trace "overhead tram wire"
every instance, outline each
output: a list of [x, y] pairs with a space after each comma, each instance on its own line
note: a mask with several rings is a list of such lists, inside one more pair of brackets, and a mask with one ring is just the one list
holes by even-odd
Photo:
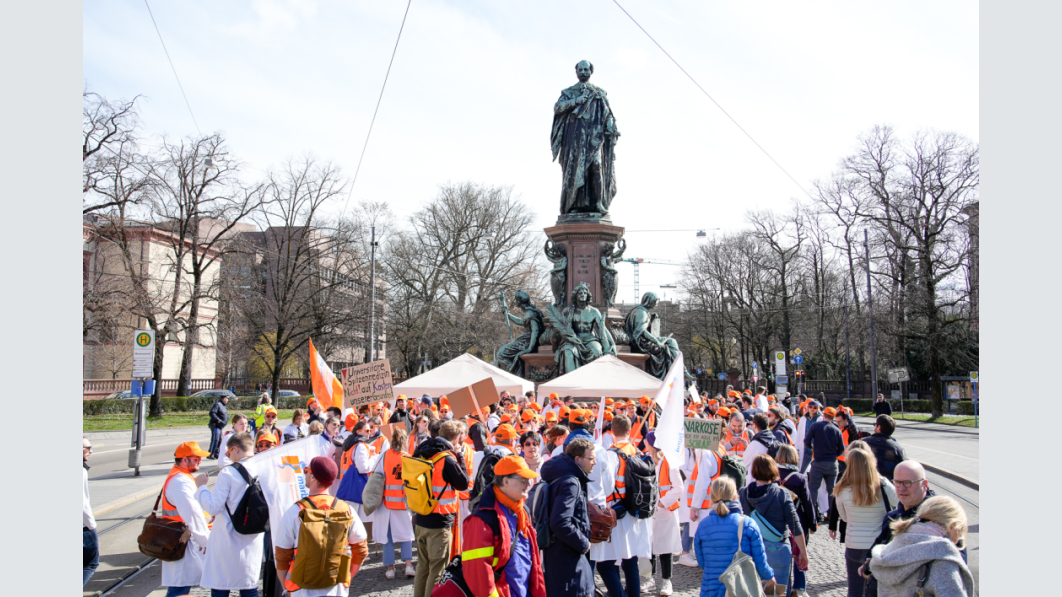
[[348, 191], [348, 196], [344, 205], [343, 212], [344, 214], [347, 210], [352, 191], [361, 168], [373, 126], [381, 104], [382, 99], [397, 50], [412, 1], [408, 0], [407, 5], [388, 66], [378, 99], [370, 124], [356, 170]]
[[743, 133], [799, 188], [809, 197], [813, 197], [763, 146], [753, 138], [751, 134], [742, 127], [694, 78], [669, 54], [623, 6], [619, 4], [618, 0], [613, 0], [617, 7], [659, 48], [702, 92], [708, 99], [712, 101], [735, 126]]
[[164, 42], [163, 38], [152, 13], [148, 0], [144, 0], [146, 6], [155, 29], [159, 38], [165, 54], [177, 81], [180, 90], [193, 121], [200, 136], [203, 136], [193, 112], [189, 101], [186, 95], [177, 73]]

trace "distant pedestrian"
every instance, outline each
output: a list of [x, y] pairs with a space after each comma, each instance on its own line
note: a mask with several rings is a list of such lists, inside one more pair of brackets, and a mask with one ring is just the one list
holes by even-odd
[[967, 532], [967, 518], [961, 505], [951, 497], [939, 496], [924, 500], [913, 517], [891, 523], [894, 538], [889, 544], [873, 548], [869, 567], [878, 581], [878, 596], [883, 597], [902, 597], [925, 594], [940, 597], [962, 597], [975, 595], [975, 580], [958, 550], [964, 546]]
[[209, 457], [213, 459], [217, 459], [220, 452], [222, 432], [224, 428], [228, 423], [228, 415], [226, 406], [228, 401], [228, 396], [220, 396], [211, 408], [209, 412], [209, 417], [208, 426], [211, 432], [211, 442], [209, 452]]
[[88, 477], [89, 466], [88, 461], [92, 451], [91, 441], [83, 437], [83, 575], [83, 585], [84, 587], [99, 566], [99, 553], [98, 536], [96, 530], [97, 524], [93, 514], [89, 496]]
[[[805, 459], [801, 467], [801, 471], [807, 470], [810, 460], [809, 484], [812, 495], [817, 496], [820, 485], [825, 481], [827, 493], [832, 494], [837, 477], [838, 471], [837, 457], [844, 455], [844, 445], [840, 430], [833, 420], [836, 411], [831, 407], [827, 407], [824, 412], [821, 419], [812, 424], [808, 429], [804, 441]], [[819, 515], [820, 523], [826, 513], [820, 504]]]
[[388, 419], [388, 423], [402, 423], [405, 427], [407, 435], [412, 432], [413, 424], [408, 411], [406, 409], [406, 395], [399, 394], [395, 400], [395, 407], [394, 411]]
[[[869, 452], [861, 449], [855, 449], [848, 452], [846, 472], [833, 490], [840, 518], [847, 523], [845, 558], [848, 586], [848, 597], [863, 597], [864, 580], [859, 572], [879, 532], [882, 518], [898, 500], [892, 484], [877, 473], [873, 455]], [[835, 538], [835, 531], [830, 531], [831, 538]]]
[[[221, 439], [222, 444], [227, 446], [227, 439], [236, 433], [248, 432], [249, 422], [247, 417], [240, 412], [232, 416], [232, 428], [224, 433]], [[227, 449], [221, 456], [218, 463], [220, 469], [232, 463], [228, 456]]]
[[265, 411], [271, 404], [271, 400], [268, 394], [262, 393], [259, 398], [258, 404], [255, 411], [254, 426], [256, 430], [262, 427], [265, 423]]
[[[765, 413], [757, 413], [752, 418], [752, 438], [743, 454], [743, 462], [747, 472], [751, 472], [754, 461], [757, 456], [768, 454], [778, 441], [769, 426], [768, 417]], [[748, 486], [754, 483], [754, 477], [749, 473], [747, 481]]]
[[191, 533], [183, 558], [176, 561], [163, 561], [161, 565], [161, 585], [167, 588], [166, 597], [176, 597], [190, 594], [191, 587], [200, 585], [210, 530], [201, 505], [194, 496], [198, 487], [206, 484], [206, 475], [192, 477], [200, 468], [202, 458], [210, 455], [201, 449], [196, 441], [181, 443], [174, 452], [175, 465], [170, 470], [163, 485], [159, 509], [161, 518], [183, 522]]
[[899, 464], [906, 460], [906, 456], [902, 447], [892, 436], [896, 428], [896, 422], [887, 414], [879, 414], [876, 419], [874, 433], [869, 437], [863, 440], [868, 446], [876, 458], [878, 472], [892, 482], [894, 471]]
[[884, 398], [883, 394], [879, 393], [873, 407], [873, 409], [876, 415], [891, 415], [893, 410], [891, 404]]
[[594, 572], [586, 555], [590, 550], [590, 524], [588, 510], [588, 476], [596, 464], [595, 447], [591, 440], [581, 437], [570, 441], [563, 453], [552, 457], [542, 466], [542, 479], [549, 483], [550, 529], [553, 535], [553, 542], [544, 551], [544, 566], [548, 573], [546, 577], [546, 592], [549, 597], [588, 597], [594, 593]]
[[767, 581], [764, 588], [769, 590], [776, 584], [773, 571], [768, 562], [762, 538], [756, 523], [749, 517], [743, 515], [734, 480], [727, 476], [721, 476], [712, 481], [710, 491], [710, 500], [713, 505], [706, 518], [698, 525], [694, 540], [694, 549], [697, 561], [702, 570], [700, 597], [724, 597], [728, 592], [719, 577], [729, 566], [738, 550], [752, 558], [761, 581]]

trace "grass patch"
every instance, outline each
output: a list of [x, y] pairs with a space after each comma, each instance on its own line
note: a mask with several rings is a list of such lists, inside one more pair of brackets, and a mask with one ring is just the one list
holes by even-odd
[[[160, 417], [147, 417], [147, 429], [191, 427], [201, 427], [206, 428], [209, 418], [208, 412], [188, 412], [186, 413], [167, 413]], [[133, 416], [129, 414], [112, 414], [110, 415], [95, 415], [83, 417], [83, 431], [98, 431], [131, 430], [133, 425]], [[279, 410], [278, 425], [285, 428], [290, 423], [294, 410]], [[229, 412], [230, 420], [238, 412], [253, 418], [253, 410], [230, 411]]]
[[[958, 416], [946, 415], [934, 418], [931, 414], [925, 413], [908, 413], [902, 414], [895, 410], [891, 416], [896, 420], [916, 421], [972, 428], [976, 428], [974, 416]], [[875, 418], [876, 414], [872, 412], [866, 412], [864, 413], [854, 413], [858, 416]]]

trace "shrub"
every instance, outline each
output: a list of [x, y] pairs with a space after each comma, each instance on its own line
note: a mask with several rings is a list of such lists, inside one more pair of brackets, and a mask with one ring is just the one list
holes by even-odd
[[975, 413], [974, 405], [972, 401], [959, 401], [958, 404], [958, 415], [966, 415], [973, 416]]

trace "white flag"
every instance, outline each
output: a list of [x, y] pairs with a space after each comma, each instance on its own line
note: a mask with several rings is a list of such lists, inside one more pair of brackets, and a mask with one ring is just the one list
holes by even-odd
[[663, 452], [670, 465], [674, 467], [681, 467], [685, 461], [684, 437], [685, 433], [684, 422], [684, 370], [683, 357], [680, 352], [678, 357], [667, 374], [656, 397], [656, 403], [662, 407], [662, 413], [655, 431], [655, 447]]
[[601, 397], [594, 435], [596, 445], [601, 445], [603, 434], [602, 435], [603, 423], [605, 419], [606, 397]]
[[257, 477], [269, 507], [270, 527], [274, 529], [281, 529], [281, 521], [285, 512], [300, 499], [308, 495], [304, 476], [304, 472], [313, 458], [319, 456], [332, 457], [335, 447], [321, 435], [313, 435], [260, 453], [240, 462], [252, 477]]

